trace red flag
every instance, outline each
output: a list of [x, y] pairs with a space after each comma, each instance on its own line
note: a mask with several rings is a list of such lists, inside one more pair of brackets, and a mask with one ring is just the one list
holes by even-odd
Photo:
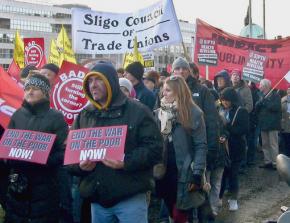
[[9, 123], [11, 117], [14, 112], [20, 107], [21, 107], [22, 101], [23, 101], [24, 93], [23, 89], [17, 84], [17, 82], [12, 79], [4, 69], [0, 65], [0, 123], [5, 129]]
[[[21, 70], [19, 66], [17, 64], [14, 59], [13, 59], [7, 71], [7, 72], [10, 76], [14, 78], [19, 82], [20, 80], [20, 74]], [[1, 72], [2, 74], [2, 71]]]

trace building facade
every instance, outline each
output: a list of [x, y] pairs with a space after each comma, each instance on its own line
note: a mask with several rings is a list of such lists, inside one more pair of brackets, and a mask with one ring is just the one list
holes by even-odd
[[62, 25], [63, 25], [70, 34], [71, 30], [71, 16], [70, 9], [60, 7], [45, 5], [22, 2], [15, 1], [9, 0], [1, 0], [0, 7], [0, 63], [4, 68], [8, 68], [8, 67], [11, 62], [13, 57], [14, 41], [16, 30], [18, 30], [22, 38], [27, 37], [43, 37], [45, 44], [45, 55], [48, 55], [50, 46], [51, 39], [56, 38], [59, 31]]
[[[23, 2], [11, 0], [1, 0], [0, 7], [0, 65], [7, 69], [13, 58], [14, 41], [15, 33], [18, 30], [22, 38], [43, 37], [45, 44], [45, 54], [48, 59], [51, 40], [56, 38], [63, 24], [70, 37], [71, 33], [71, 7], [89, 7], [78, 5], [47, 5]], [[153, 51], [154, 57], [154, 69], [159, 71], [166, 69], [167, 65], [172, 63], [177, 56], [185, 56], [182, 44], [178, 45], [172, 45], [156, 49]], [[192, 59], [193, 51], [194, 48], [193, 39], [195, 32], [195, 25], [186, 21], [179, 20], [179, 22], [185, 48], [188, 56]], [[83, 63], [92, 59], [104, 58], [113, 61], [117, 67], [121, 67], [123, 63], [123, 55], [100, 55], [80, 54], [76, 54], [77, 60], [79, 63]]]

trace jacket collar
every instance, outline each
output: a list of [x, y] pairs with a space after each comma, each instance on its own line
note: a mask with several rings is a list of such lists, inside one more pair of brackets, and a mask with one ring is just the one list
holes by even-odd
[[23, 102], [22, 107], [26, 108], [28, 111], [35, 115], [43, 114], [43, 113], [47, 112], [50, 108], [50, 104], [49, 100], [45, 99], [42, 100], [37, 103], [33, 105], [29, 104], [25, 99]]
[[120, 91], [120, 92], [114, 99], [111, 104], [107, 109], [101, 110], [100, 110], [93, 105], [94, 104], [89, 104], [84, 110], [86, 111], [84, 112], [93, 113], [97, 115], [97, 116], [104, 117], [109, 117], [113, 118], [118, 117], [122, 115], [123, 108], [129, 99]]
[[139, 81], [139, 83], [134, 86], [135, 91], [137, 92], [145, 87], [144, 83], [142, 82], [144, 81]]
[[186, 82], [189, 86], [193, 86], [197, 84], [198, 82], [198, 80], [193, 77], [192, 77], [190, 74], [186, 80]]

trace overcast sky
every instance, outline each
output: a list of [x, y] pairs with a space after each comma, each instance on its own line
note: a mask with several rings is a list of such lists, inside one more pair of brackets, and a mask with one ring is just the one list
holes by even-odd
[[[194, 23], [196, 18], [200, 18], [210, 24], [230, 33], [238, 35], [243, 27], [243, 22], [246, 15], [249, 0], [173, 0], [178, 19], [186, 20]], [[283, 37], [290, 36], [290, 0], [266, 0], [266, 32], [267, 38], [273, 38], [278, 35], [282, 35]], [[30, 2], [43, 2], [53, 4], [71, 4], [75, 3], [88, 5], [88, 6], [97, 11], [118, 12], [130, 12], [151, 5], [159, 0], [37, 0]], [[252, 6], [253, 22], [263, 27], [263, 0], [252, 0]]]

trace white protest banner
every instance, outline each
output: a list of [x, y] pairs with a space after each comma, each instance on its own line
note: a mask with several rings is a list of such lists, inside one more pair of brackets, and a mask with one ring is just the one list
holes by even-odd
[[137, 36], [138, 44], [138, 50], [141, 52], [148, 51], [166, 45], [180, 43], [182, 38], [178, 22], [172, 0], [163, 0], [144, 9], [139, 10], [133, 13], [114, 13], [93, 11], [86, 9], [74, 8], [72, 11], [72, 33], [73, 45], [75, 53], [86, 54], [111, 54], [124, 53], [133, 51], [134, 45], [134, 37]]

